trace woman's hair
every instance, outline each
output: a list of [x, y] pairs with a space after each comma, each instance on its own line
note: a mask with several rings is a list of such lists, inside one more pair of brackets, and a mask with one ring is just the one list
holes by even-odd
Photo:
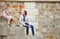
[[24, 9], [25, 15], [27, 15], [27, 11], [25, 10]]
[[6, 6], [9, 6], [11, 4], [6, 4]]

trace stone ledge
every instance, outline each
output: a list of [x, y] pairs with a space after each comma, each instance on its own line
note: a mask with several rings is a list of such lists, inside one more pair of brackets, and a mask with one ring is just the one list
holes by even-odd
[[60, 2], [60, 0], [0, 0], [1, 1], [31, 1], [31, 2], [33, 1], [38, 2], [36, 1], [41, 2], [58, 2], [56, 1]]

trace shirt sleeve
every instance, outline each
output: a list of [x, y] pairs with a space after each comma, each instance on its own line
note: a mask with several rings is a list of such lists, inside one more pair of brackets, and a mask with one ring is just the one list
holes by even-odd
[[24, 23], [23, 18], [24, 17], [20, 16], [19, 21], [21, 24], [25, 26], [25, 21]]

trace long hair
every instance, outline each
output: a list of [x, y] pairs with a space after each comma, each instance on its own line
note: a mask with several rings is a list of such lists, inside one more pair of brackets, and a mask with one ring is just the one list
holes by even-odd
[[6, 6], [10, 6], [10, 2], [6, 2], [5, 4]]

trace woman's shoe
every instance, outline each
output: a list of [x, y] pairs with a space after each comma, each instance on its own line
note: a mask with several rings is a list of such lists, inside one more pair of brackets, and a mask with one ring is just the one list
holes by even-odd
[[21, 25], [16, 25], [18, 27]]

